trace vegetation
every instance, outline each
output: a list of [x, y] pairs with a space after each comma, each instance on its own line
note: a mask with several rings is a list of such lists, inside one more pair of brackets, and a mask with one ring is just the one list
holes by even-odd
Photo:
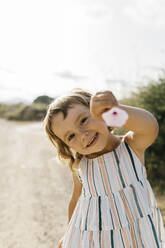
[[28, 104], [21, 103], [15, 104], [8, 104], [0, 103], [0, 116], [1, 118], [5, 118], [9, 120], [29, 121], [39, 121], [43, 120], [46, 114], [47, 109], [49, 104], [53, 101], [53, 98], [51, 98], [47, 96], [38, 96], [33, 102], [33, 103], [28, 105]]
[[165, 157], [164, 149], [165, 145], [165, 90], [165, 75], [159, 78], [158, 80], [152, 81], [145, 87], [138, 87], [138, 93], [132, 93], [132, 97], [128, 99], [123, 99], [121, 102], [124, 104], [130, 105], [143, 108], [151, 112], [156, 118], [158, 122], [159, 126], [159, 134], [155, 142], [147, 149], [145, 154], [146, 160], [146, 165], [148, 178], [153, 188], [157, 191], [161, 192], [165, 191], [165, 163], [164, 165]]
[[[146, 165], [148, 178], [151, 184], [155, 191], [160, 192], [165, 192], [165, 167], [164, 163], [165, 159], [165, 154], [164, 150], [165, 144], [165, 74], [158, 79], [159, 80], [149, 82], [147, 86], [139, 87], [137, 92], [132, 94], [130, 98], [124, 99], [119, 102], [123, 104], [144, 108], [149, 111], [157, 118], [159, 125], [159, 134], [155, 142], [146, 151]], [[23, 103], [11, 105], [2, 103], [0, 105], [0, 117], [5, 118], [11, 120], [19, 120], [42, 121], [46, 113], [48, 106], [53, 99], [46, 96], [40, 96], [35, 99], [31, 105], [23, 104]], [[122, 128], [120, 128], [116, 130], [115, 129], [115, 133], [122, 134], [126, 131]]]
[[51, 103], [53, 100], [54, 99], [46, 95], [43, 95], [38, 97], [32, 102], [35, 103], [42, 103], [47, 105]]

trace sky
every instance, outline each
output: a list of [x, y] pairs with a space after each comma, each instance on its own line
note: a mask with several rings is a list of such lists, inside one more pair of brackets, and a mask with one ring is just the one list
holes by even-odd
[[47, 95], [55, 97], [75, 87], [87, 89], [93, 92], [104, 90], [111, 90], [118, 99], [129, 96], [130, 92], [135, 91], [137, 86], [144, 84], [150, 78], [158, 77], [162, 68], [165, 68], [165, 0], [159, 0], [75, 0], [30, 0], [26, 1], [22, 0], [0, 0], [0, 102], [11, 102], [23, 100], [23, 101], [30, 102], [40, 95]]

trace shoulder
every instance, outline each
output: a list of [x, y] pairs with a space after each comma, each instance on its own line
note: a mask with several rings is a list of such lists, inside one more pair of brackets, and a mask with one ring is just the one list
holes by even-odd
[[143, 126], [137, 131], [129, 131], [126, 135], [126, 142], [135, 150], [141, 152], [145, 152], [145, 150], [153, 144], [157, 137], [159, 132], [159, 127], [156, 119], [153, 119], [152, 124], [149, 125], [145, 127]]

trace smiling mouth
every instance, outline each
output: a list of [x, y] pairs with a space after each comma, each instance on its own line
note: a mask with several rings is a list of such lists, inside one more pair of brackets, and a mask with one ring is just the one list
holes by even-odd
[[97, 131], [96, 134], [95, 134], [87, 145], [87, 147], [92, 146], [90, 145], [94, 144], [97, 139], [98, 135]]

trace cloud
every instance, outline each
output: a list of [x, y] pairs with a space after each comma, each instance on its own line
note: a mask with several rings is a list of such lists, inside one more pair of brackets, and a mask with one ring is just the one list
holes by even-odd
[[107, 88], [107, 89], [112, 91], [117, 98], [119, 100], [129, 96], [131, 93], [132, 88], [131, 86], [132, 82], [129, 81], [129, 82], [125, 80], [119, 78], [119, 79], [106, 78], [105, 81]]
[[87, 16], [92, 18], [93, 19], [102, 19], [107, 17], [112, 18], [113, 15], [111, 10], [105, 6], [93, 6], [89, 8], [88, 8], [86, 12], [86, 14]]
[[74, 74], [70, 71], [66, 71], [68, 70], [60, 72], [59, 73], [55, 73], [54, 75], [60, 77], [64, 79], [70, 79], [74, 81], [80, 81], [88, 78], [85, 76], [76, 75]]
[[9, 68], [1, 66], [0, 67], [0, 71], [6, 72], [10, 74], [14, 74], [15, 72]]
[[99, 20], [105, 18], [110, 17], [111, 19], [116, 17], [117, 16], [121, 16], [123, 15], [128, 17], [138, 23], [144, 25], [158, 28], [162, 28], [165, 27], [165, 1], [163, 0], [126, 0], [128, 1], [119, 0], [115, 1], [111, 0], [79, 0], [84, 8], [87, 16], [92, 18], [93, 19], [97, 19]]
[[79, 1], [79, 7], [84, 15], [89, 18], [94, 20], [98, 20], [106, 18], [110, 18], [110, 20], [113, 16], [114, 3], [110, 0], [109, 1], [103, 0], [92, 0], [84, 1], [78, 0], [82, 2], [80, 3]]
[[164, 28], [165, 26], [165, 1], [159, 0], [139, 0], [137, 1], [133, 0], [126, 4], [123, 9], [123, 13], [131, 19], [143, 25], [148, 26], [159, 28]]
[[0, 85], [0, 90], [6, 90], [7, 88], [7, 87], [1, 84]]
[[104, 81], [106, 81], [106, 83], [110, 85], [111, 84], [121, 84], [125, 85], [129, 83], [128, 82], [122, 79], [110, 79], [108, 78]]
[[3, 84], [1, 82], [0, 87], [1, 90], [14, 91], [18, 91], [22, 89], [21, 87], [16, 86], [12, 86], [8, 84], [9, 85]]

